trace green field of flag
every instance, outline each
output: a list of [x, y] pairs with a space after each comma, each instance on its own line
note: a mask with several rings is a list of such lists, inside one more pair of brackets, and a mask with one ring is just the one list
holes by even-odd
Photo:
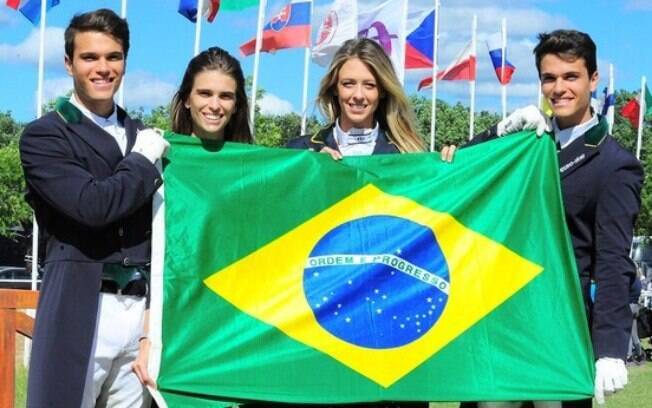
[[458, 151], [453, 164], [442, 163], [438, 155], [428, 153], [347, 158], [338, 162], [318, 153], [232, 144], [213, 144], [183, 135], [167, 134], [171, 147], [165, 168], [165, 251], [162, 292], [151, 295], [164, 297], [161, 310], [152, 310], [153, 323], [160, 322], [162, 348], [157, 385], [170, 406], [220, 406], [225, 401], [259, 400], [277, 402], [334, 403], [389, 400], [446, 401], [479, 400], [559, 400], [587, 398], [593, 393], [593, 358], [572, 249], [564, 219], [555, 146], [549, 137], [538, 138], [527, 132]]

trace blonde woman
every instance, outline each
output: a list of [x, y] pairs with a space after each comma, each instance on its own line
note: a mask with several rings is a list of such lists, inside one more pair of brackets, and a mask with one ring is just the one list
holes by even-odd
[[416, 133], [414, 122], [414, 115], [389, 58], [377, 43], [369, 39], [354, 39], [346, 41], [335, 55], [326, 74], [321, 82], [317, 102], [321, 111], [328, 122], [327, 126], [316, 134], [304, 136], [291, 140], [287, 146], [292, 148], [309, 149], [330, 154], [335, 160], [347, 156], [415, 152], [424, 150], [423, 142]]

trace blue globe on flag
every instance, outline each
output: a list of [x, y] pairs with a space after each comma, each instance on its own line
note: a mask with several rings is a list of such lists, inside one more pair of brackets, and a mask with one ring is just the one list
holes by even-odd
[[433, 231], [429, 228], [404, 218], [383, 215], [359, 218], [337, 226], [320, 239], [311, 252], [304, 271], [303, 280], [305, 296], [319, 324], [327, 331], [346, 342], [368, 348], [382, 349], [402, 346], [418, 339], [436, 324], [447, 303], [450, 283], [448, 266]]

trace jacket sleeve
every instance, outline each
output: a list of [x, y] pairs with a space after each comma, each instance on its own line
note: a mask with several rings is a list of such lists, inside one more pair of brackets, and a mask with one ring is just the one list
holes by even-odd
[[629, 256], [634, 226], [640, 207], [640, 194], [643, 178], [643, 172], [639, 163], [632, 157], [627, 164], [614, 170], [606, 180], [596, 203], [595, 234], [595, 264], [594, 277], [596, 284], [596, 292], [592, 313], [591, 326], [593, 345], [596, 358], [608, 357], [625, 359], [632, 323], [632, 317], [629, 305], [629, 294], [630, 286], [635, 276], [635, 266]]
[[[130, 215], [146, 203], [162, 182], [158, 170], [142, 155], [130, 152], [115, 168], [113, 174], [106, 178], [100, 179], [91, 174], [83, 162], [86, 158], [78, 158], [64, 134], [65, 128], [52, 121], [46, 122], [39, 120], [29, 125], [25, 130], [20, 141], [20, 154], [26, 181], [30, 191], [34, 193], [50, 207], [87, 227], [102, 227]], [[98, 156], [89, 159], [102, 160]]]
[[482, 143], [498, 138], [497, 134], [497, 130], [496, 124], [485, 131], [476, 135], [469, 141], [460, 147], [463, 148], [473, 146]]
[[290, 140], [287, 142], [285, 147], [293, 149], [300, 149], [305, 150], [311, 148], [311, 146], [309, 142], [310, 136], [302, 136]]

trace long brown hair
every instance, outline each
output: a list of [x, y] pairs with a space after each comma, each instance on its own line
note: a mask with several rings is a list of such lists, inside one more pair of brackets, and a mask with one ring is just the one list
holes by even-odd
[[393, 68], [391, 61], [382, 48], [373, 40], [364, 38], [348, 40], [344, 43], [335, 54], [326, 74], [321, 81], [317, 101], [319, 108], [328, 121], [328, 126], [333, 126], [335, 122], [342, 112], [336, 94], [336, 90], [339, 72], [341, 68], [349, 59], [356, 58], [363, 62], [372, 73], [378, 82], [381, 98], [374, 116], [380, 127], [388, 132], [388, 138], [398, 147], [401, 152], [415, 152], [424, 150], [423, 142], [416, 132], [414, 115], [407, 98]]
[[230, 77], [236, 82], [236, 111], [225, 128], [225, 140], [244, 143], [253, 143], [248, 117], [248, 102], [245, 90], [245, 79], [239, 61], [224, 50], [218, 47], [211, 47], [191, 59], [184, 74], [180, 87], [174, 96], [171, 103], [170, 111], [173, 133], [192, 134], [193, 130], [193, 122], [189, 111], [184, 105], [191, 93], [195, 78], [201, 72], [214, 70]]

